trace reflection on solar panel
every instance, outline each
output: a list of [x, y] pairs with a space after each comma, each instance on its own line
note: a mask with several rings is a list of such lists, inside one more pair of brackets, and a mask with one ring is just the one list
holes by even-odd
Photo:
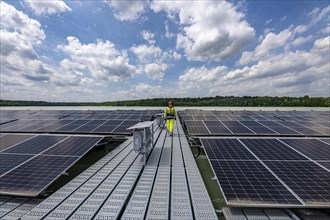
[[201, 139], [201, 141], [206, 151], [209, 158], [210, 159], [215, 159], [240, 160], [255, 160], [257, 159], [236, 139]]
[[21, 154], [23, 155], [12, 154], [0, 153], [0, 159], [1, 163], [0, 170], [0, 176], [14, 168], [24, 162], [33, 157], [35, 155], [27, 155]]
[[48, 150], [43, 153], [43, 154], [54, 155], [58, 155], [81, 156], [83, 155], [102, 139], [102, 137], [86, 137], [72, 136], [57, 144]]
[[264, 160], [307, 160], [307, 158], [299, 154], [293, 150], [286, 146], [286, 145], [275, 139], [240, 139], [259, 159]]
[[[179, 117], [183, 122], [183, 124], [188, 124], [187, 121], [201, 121], [206, 124], [206, 121], [219, 121], [224, 124], [226, 128], [230, 130], [230, 133], [225, 133], [227, 132], [219, 123], [219, 129], [217, 130], [215, 126], [206, 125], [207, 127], [211, 134], [220, 135], [232, 134], [233, 135], [274, 135], [278, 136], [282, 135], [303, 136], [330, 136], [330, 131], [329, 114], [326, 112], [310, 112], [288, 111], [269, 111], [265, 112], [259, 111], [214, 111], [192, 110], [178, 111]], [[208, 132], [197, 126], [193, 126], [196, 127], [191, 129], [187, 126], [188, 133], [194, 135], [204, 135]]]
[[[56, 178], [82, 156], [85, 154], [103, 138], [99, 136], [70, 136], [72, 137], [65, 136], [43, 135], [34, 136], [28, 135], [10, 135], [17, 138], [17, 140], [21, 140], [21, 142], [17, 144], [12, 141], [2, 142], [7, 148], [0, 153], [0, 159], [1, 163], [0, 170], [0, 193], [3, 194], [31, 196], [36, 196]], [[25, 140], [22, 138], [19, 136], [24, 136]], [[14, 145], [9, 146], [9, 142]], [[25, 138], [27, 137], [32, 137], [29, 139]]]
[[324, 169], [320, 168], [319, 166], [312, 162], [274, 161], [265, 161], [266, 165], [287, 185], [301, 198], [302, 198], [307, 205], [324, 206], [329, 206], [330, 198], [330, 186], [329, 177], [330, 173]]
[[329, 207], [330, 201], [330, 161], [329, 157], [330, 151], [330, 145], [317, 139], [305, 138], [288, 138], [284, 139], [264, 138], [200, 138], [215, 173], [228, 204], [235, 206], [246, 206], [293, 207], [298, 205], [310, 207]]
[[71, 157], [49, 156], [40, 155], [25, 163], [24, 166], [20, 166], [0, 178], [1, 194], [21, 195], [32, 196], [36, 196], [42, 191], [55, 179], [76, 161], [78, 157]]
[[253, 134], [253, 132], [243, 125], [237, 121], [222, 121], [223, 124], [227, 127], [228, 127], [229, 131], [230, 129], [232, 133], [237, 134]]
[[330, 145], [317, 140], [318, 139], [282, 139], [280, 140], [289, 145], [293, 148], [302, 153], [308, 157], [314, 160], [330, 160]]
[[212, 134], [231, 134], [231, 132], [219, 121], [204, 121], [204, 122], [208, 129], [211, 133]]
[[318, 139], [321, 141], [329, 144], [330, 146], [330, 139], [321, 138], [323, 139]]
[[66, 138], [65, 136], [36, 136], [26, 141], [16, 145], [8, 149], [3, 151], [5, 153], [9, 153], [28, 154], [39, 154], [60, 141]]
[[[26, 114], [22, 114], [16, 115], [17, 120], [4, 124], [0, 125], [1, 132], [32, 132], [63, 133], [97, 133], [110, 133], [120, 124], [125, 121], [134, 121], [138, 122], [143, 121], [150, 121], [156, 114], [160, 112], [159, 110], [138, 111], [132, 110], [127, 111], [125, 110], [119, 110], [117, 111], [66, 111], [66, 113], [60, 113], [56, 111], [37, 111], [34, 115]], [[130, 134], [124, 126], [118, 128], [117, 132], [121, 134]], [[118, 120], [119, 122], [116, 127], [112, 123], [114, 119]], [[1, 114], [9, 111], [0, 111]], [[108, 121], [112, 125], [106, 124]], [[106, 127], [100, 127], [104, 125]], [[129, 126], [130, 122], [128, 122]]]
[[193, 134], [206, 135], [210, 134], [210, 133], [203, 122], [204, 121], [186, 121], [186, 126], [189, 134]]
[[92, 120], [87, 123], [81, 126], [74, 130], [74, 132], [90, 132], [92, 131], [106, 122], [108, 121], [106, 120]]
[[296, 197], [270, 172], [258, 161], [233, 161], [211, 160], [211, 163], [220, 183], [228, 204], [233, 205], [245, 205], [243, 204], [263, 206], [265, 205], [282, 206], [286, 207], [289, 206], [298, 206], [302, 205]]
[[7, 148], [17, 144], [30, 138], [35, 136], [29, 135], [20, 135], [8, 134], [6, 135], [1, 137], [0, 142], [0, 151], [1, 151]]
[[330, 161], [317, 161], [318, 163], [329, 170], [330, 170]]
[[132, 130], [128, 130], [126, 129], [138, 123], [138, 121], [132, 120], [126, 120], [113, 130], [112, 132], [116, 134], [116, 133], [119, 134], [119, 133], [124, 134], [128, 134], [132, 133]]

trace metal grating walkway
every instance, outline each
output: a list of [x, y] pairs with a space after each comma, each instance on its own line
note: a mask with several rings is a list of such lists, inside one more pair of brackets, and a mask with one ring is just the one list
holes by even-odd
[[143, 166], [143, 156], [132, 151], [133, 147], [132, 138], [130, 138], [110, 153], [93, 165], [23, 216], [22, 219], [122, 219], [130, 220], [135, 219], [217, 219], [217, 217], [183, 131], [180, 122], [176, 120], [176, 124], [173, 137], [166, 135], [165, 129], [158, 129], [155, 133], [155, 144], [146, 166]]

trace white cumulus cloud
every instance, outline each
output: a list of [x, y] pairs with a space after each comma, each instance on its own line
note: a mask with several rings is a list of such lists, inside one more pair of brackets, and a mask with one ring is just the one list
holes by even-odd
[[206, 90], [208, 95], [268, 95], [272, 96], [276, 95], [293, 96], [309, 95], [316, 96], [329, 96], [329, 70], [330, 36], [315, 40], [313, 47], [309, 50], [303, 51], [289, 51], [269, 56], [253, 65], [235, 69], [228, 69], [223, 66], [212, 68], [201, 67], [188, 69], [184, 74], [179, 77], [179, 88], [189, 94], [196, 89], [202, 90]]
[[162, 57], [163, 53], [163, 51], [158, 46], [152, 45], [147, 45], [144, 44], [140, 45], [135, 45], [130, 48], [130, 49], [138, 58], [141, 63], [145, 63], [150, 62], [156, 59], [160, 59]]
[[107, 40], [108, 41], [99, 40], [95, 43], [86, 44], [82, 44], [76, 37], [70, 36], [67, 39], [67, 45], [59, 45], [57, 48], [66, 53], [70, 56], [70, 65], [68, 65], [76, 71], [83, 71], [85, 70], [95, 78], [99, 80], [106, 81], [112, 81], [116, 82], [123, 81], [131, 77], [138, 71], [133, 65], [129, 64], [129, 60], [125, 51], [118, 51], [113, 43]]
[[137, 20], [140, 16], [141, 14], [145, 12], [149, 4], [149, 0], [128, 1], [116, 0], [106, 0], [106, 1], [113, 9], [115, 18], [121, 21], [132, 21]]
[[155, 34], [151, 32], [145, 30], [141, 32], [141, 34], [144, 40], [145, 40], [150, 44], [154, 44], [156, 42], [154, 38], [155, 36]]
[[58, 13], [63, 12], [71, 11], [72, 10], [64, 1], [60, 0], [53, 0], [49, 1], [41, 0], [24, 0], [24, 3], [37, 15], [49, 15]]
[[238, 11], [233, 4], [225, 1], [193, 1], [188, 4], [186, 1], [153, 1], [151, 7], [155, 12], [166, 11], [170, 19], [177, 13], [179, 17], [179, 23], [182, 27], [183, 31], [177, 35], [177, 42], [176, 47], [185, 51], [186, 56], [189, 61], [205, 61], [209, 60], [214, 61], [218, 61], [226, 59], [235, 55], [241, 51], [245, 46], [253, 42], [255, 35], [255, 31], [244, 19], [244, 14]]
[[144, 70], [149, 78], [153, 79], [154, 80], [162, 80], [164, 76], [164, 72], [167, 70], [168, 66], [165, 64], [164, 63], [160, 64], [154, 63], [150, 63], [152, 64], [147, 64], [144, 66]]
[[39, 22], [30, 18], [22, 12], [17, 10], [12, 6], [4, 2], [0, 2], [1, 14], [1, 28], [0, 32], [1, 34], [1, 74], [5, 74], [9, 76], [13, 76], [14, 78], [21, 77], [27, 80], [36, 81], [48, 81], [53, 71], [51, 67], [41, 61], [39, 56], [35, 50], [43, 41], [46, 37], [46, 36]]
[[300, 38], [301, 39], [296, 39], [296, 35], [302, 33], [306, 31], [306, 26], [301, 25], [296, 27], [292, 26], [284, 30], [277, 34], [272, 32], [268, 33], [262, 41], [255, 49], [256, 50], [252, 51], [247, 52], [247, 51], [243, 52], [238, 64], [242, 65], [246, 65], [252, 62], [253, 62], [257, 61], [261, 59], [265, 59], [267, 56], [271, 56], [271, 52], [279, 48], [285, 48], [285, 46], [289, 46], [289, 43], [292, 43], [295, 39], [294, 45], [295, 46], [296, 46], [303, 43], [308, 41], [308, 39]]
[[[150, 78], [154, 80], [162, 80], [168, 67], [169, 66], [165, 63], [172, 55], [168, 52], [164, 51], [160, 48], [158, 46], [152, 45], [146, 45], [142, 44], [144, 45], [135, 45], [130, 48], [134, 55], [135, 54], [139, 61], [142, 67], [141, 68], [141, 72], [143, 72]], [[175, 54], [173, 52], [173, 56], [175, 55], [175, 59], [178, 59], [180, 55], [175, 53]]]

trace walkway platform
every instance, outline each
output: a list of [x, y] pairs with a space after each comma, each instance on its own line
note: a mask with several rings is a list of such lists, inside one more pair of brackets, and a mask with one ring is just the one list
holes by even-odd
[[143, 156], [133, 151], [132, 137], [111, 152], [42, 202], [22, 217], [21, 219], [128, 219], [201, 219], [205, 220], [212, 219], [218, 219], [192, 154], [181, 125], [178, 119], [175, 123], [174, 136], [168, 136], [165, 129], [158, 128], [154, 133], [155, 141], [154, 146], [146, 165], [143, 164]]

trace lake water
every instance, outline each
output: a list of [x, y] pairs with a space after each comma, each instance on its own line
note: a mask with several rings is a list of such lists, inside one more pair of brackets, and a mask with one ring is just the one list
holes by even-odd
[[[156, 106], [158, 107], [142, 106], [128, 106], [130, 107], [122, 106], [14, 106], [12, 107], [0, 107], [0, 110], [130, 110], [134, 109], [135, 110], [158, 109], [162, 109], [167, 106], [162, 107]], [[186, 107], [176, 106], [175, 108], [178, 110], [192, 109], [211, 110], [226, 111], [230, 110], [235, 111], [240, 111], [244, 110], [257, 111], [261, 110], [264, 111], [272, 111], [276, 110], [283, 111], [294, 111], [292, 110], [301, 111], [330, 111], [330, 107], [202, 107], [198, 106], [194, 107]]]

